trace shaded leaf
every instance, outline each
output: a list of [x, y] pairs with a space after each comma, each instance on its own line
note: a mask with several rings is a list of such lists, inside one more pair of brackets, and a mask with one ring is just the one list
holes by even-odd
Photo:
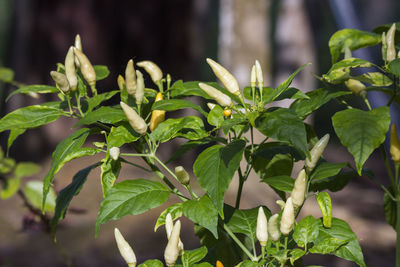
[[119, 160], [112, 160], [108, 153], [106, 157], [102, 160], [101, 171], [101, 181], [103, 192], [103, 198], [105, 197], [109, 189], [113, 186], [115, 182], [118, 177], [121, 167], [121, 161]]
[[115, 123], [123, 120], [127, 120], [126, 116], [120, 108], [116, 108], [105, 106], [103, 106], [98, 109], [90, 112], [83, 117], [79, 122], [74, 125], [74, 127], [77, 127], [81, 125], [89, 125], [97, 122], [108, 123]]
[[0, 67], [0, 81], [10, 83], [8, 82], [12, 82], [14, 78], [14, 71], [12, 69], [3, 67]]
[[18, 88], [19, 89], [13, 91], [7, 96], [6, 101], [8, 101], [13, 95], [20, 94], [43, 93], [55, 93], [59, 92], [59, 89], [53, 86], [43, 85], [27, 85], [29, 86], [25, 86]]
[[173, 111], [182, 109], [191, 108], [199, 112], [204, 116], [207, 117], [208, 113], [204, 111], [201, 107], [188, 100], [178, 99], [169, 99], [167, 100], [163, 100], [155, 102], [152, 106], [152, 110], [158, 110]]
[[[185, 251], [181, 258], [182, 258], [182, 263], [186, 265], [184, 266], [191, 266], [196, 263], [200, 261], [206, 256], [208, 251], [206, 247], [204, 246], [201, 247], [193, 250], [185, 250]], [[198, 266], [200, 265], [195, 265]]]
[[283, 175], [279, 176], [269, 177], [262, 179], [262, 182], [266, 183], [273, 188], [281, 191], [290, 193], [292, 191], [294, 184], [295, 180], [289, 176], [285, 175]]
[[318, 226], [319, 221], [310, 215], [301, 220], [294, 228], [293, 238], [297, 244], [297, 245], [301, 247], [305, 247], [310, 243], [315, 242], [318, 236], [319, 232], [319, 224]]
[[106, 78], [107, 78], [110, 73], [107, 66], [103, 65], [94, 65], [93, 67], [95, 71], [96, 75], [96, 81], [102, 80]]
[[[41, 181], [33, 181], [33, 180], [27, 182], [24, 187], [24, 192], [26, 197], [30, 204], [39, 209], [42, 207], [43, 199], [43, 182]], [[56, 194], [52, 188], [48, 192], [47, 197], [44, 204], [44, 209], [41, 209], [47, 212], [54, 212], [56, 204], [56, 198], [57, 198]]]
[[349, 164], [345, 163], [332, 163], [324, 162], [320, 164], [319, 164], [312, 173], [310, 177], [310, 180], [315, 180], [322, 179], [334, 176], [338, 174], [342, 168], [346, 167]]
[[176, 203], [170, 206], [161, 213], [158, 218], [155, 226], [154, 229], [155, 232], [161, 226], [165, 224], [166, 217], [168, 213], [170, 213], [173, 221], [174, 220], [177, 219], [182, 216], [183, 212], [183, 210], [182, 203]]

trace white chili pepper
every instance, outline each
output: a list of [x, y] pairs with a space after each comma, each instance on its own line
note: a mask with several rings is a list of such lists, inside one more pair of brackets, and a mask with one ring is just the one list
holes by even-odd
[[91, 87], [93, 92], [95, 93], [96, 74], [94, 69], [91, 63], [87, 57], [83, 52], [76, 48], [74, 48], [74, 53], [75, 55], [78, 59], [80, 63], [80, 69], [85, 79]]
[[289, 197], [286, 202], [285, 207], [284, 207], [281, 219], [280, 227], [280, 231], [283, 235], [287, 236], [290, 233], [293, 228], [295, 219], [294, 208], [293, 206], [291, 197]]
[[174, 266], [177, 259], [180, 253], [180, 250], [178, 246], [181, 226], [179, 219], [175, 224], [174, 226], [164, 253], [164, 258], [167, 266]]
[[280, 237], [280, 232], [278, 228], [278, 222], [279, 214], [275, 214], [271, 216], [268, 222], [268, 229], [269, 237], [270, 237], [272, 241], [278, 241]]
[[299, 207], [304, 203], [306, 187], [307, 183], [306, 178], [306, 173], [304, 169], [302, 169], [299, 173], [296, 180], [294, 184], [294, 187], [291, 193], [292, 202], [295, 209]]
[[137, 66], [139, 66], [145, 69], [145, 70], [151, 77], [151, 78], [155, 84], [162, 79], [163, 75], [162, 71], [161, 70], [154, 62], [150, 61], [142, 61], [137, 63]]
[[56, 83], [60, 90], [64, 93], [68, 93], [70, 89], [70, 87], [66, 76], [63, 74], [56, 71], [51, 71], [50, 74], [52, 78]]
[[361, 93], [366, 91], [366, 86], [361, 82], [357, 80], [353, 79], [348, 79], [345, 83], [346, 87], [353, 93], [357, 95], [363, 94]]
[[381, 51], [383, 60], [386, 62], [387, 60], [386, 55], [387, 57], [387, 47], [386, 38], [386, 34], [387, 33], [383, 32], [381, 38], [382, 46]]
[[233, 105], [233, 103], [230, 97], [224, 94], [217, 89], [207, 84], [203, 83], [198, 83], [199, 87], [204, 91], [219, 104], [224, 107], [228, 107], [232, 105]]
[[256, 229], [256, 236], [261, 246], [265, 247], [267, 245], [268, 239], [268, 224], [267, 219], [265, 215], [264, 211], [262, 207], [259, 207], [257, 220]]
[[118, 147], [113, 147], [111, 148], [110, 148], [109, 152], [110, 156], [114, 161], [118, 160], [120, 153], [120, 148]]
[[212, 69], [214, 73], [228, 91], [233, 94], [240, 95], [240, 91], [238, 83], [235, 77], [222, 66], [220, 64], [209, 58], [205, 59], [209, 65]]
[[[74, 47], [79, 50], [82, 51], [83, 51], [82, 46], [81, 38], [79, 34], [78, 33], [75, 37]], [[80, 67], [80, 63], [78, 59], [75, 54], [75, 64], [79, 69]]]
[[125, 84], [128, 94], [134, 96], [136, 91], [137, 83], [135, 71], [133, 61], [131, 58], [126, 65], [125, 74]]
[[[165, 224], [166, 232], [168, 240], [169, 240], [173, 229], [174, 225], [171, 214], [169, 213], [168, 213], [165, 220]], [[183, 253], [184, 249], [184, 246], [181, 240], [179, 238], [178, 247], [180, 251], [180, 254]]]
[[386, 60], [389, 62], [393, 61], [396, 57], [395, 42], [396, 25], [397, 24], [393, 23], [386, 35], [387, 52], [386, 56]]
[[144, 96], [144, 92], [145, 88], [144, 79], [142, 73], [138, 70], [136, 70], [136, 93], [135, 91], [136, 104], [139, 105], [143, 102]]
[[72, 91], [75, 91], [77, 88], [78, 81], [75, 66], [75, 61], [74, 48], [71, 46], [69, 49], [65, 59], [65, 74], [69, 83], [69, 85]]
[[120, 102], [120, 105], [126, 116], [131, 126], [137, 133], [141, 134], [145, 134], [147, 131], [147, 125], [145, 121], [136, 113], [136, 111], [129, 106], [123, 102]]
[[127, 263], [129, 267], [135, 267], [137, 262], [135, 254], [133, 250], [129, 244], [124, 238], [118, 229], [119, 228], [115, 228], [114, 231], [116, 242], [121, 255], [124, 259], [126, 263]]
[[308, 171], [312, 171], [316, 165], [318, 161], [326, 147], [329, 141], [330, 135], [328, 134], [326, 134], [318, 141], [310, 151], [311, 157], [309, 160], [308, 157], [305, 161], [305, 165]]

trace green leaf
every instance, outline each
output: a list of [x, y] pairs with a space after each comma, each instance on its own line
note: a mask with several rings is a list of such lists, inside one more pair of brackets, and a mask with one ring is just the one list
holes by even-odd
[[183, 117], [175, 119], [169, 119], [159, 124], [157, 128], [150, 134], [150, 139], [154, 140], [162, 142], [162, 143], [174, 138], [178, 137], [182, 137], [191, 140], [195, 140], [203, 138], [208, 136], [204, 129], [204, 125], [202, 120], [198, 117], [192, 116], [186, 116], [188, 117]]
[[11, 158], [2, 158], [4, 159], [0, 160], [0, 174], [7, 174], [11, 172], [15, 165], [15, 160]]
[[352, 51], [362, 48], [377, 45], [381, 40], [381, 36], [377, 34], [359, 30], [353, 29], [343, 29], [338, 31], [332, 35], [329, 41], [329, 46], [331, 54], [332, 59], [332, 63], [334, 63], [339, 59], [340, 53], [344, 53], [346, 46]]
[[9, 83], [13, 81], [14, 77], [14, 71], [12, 69], [3, 67], [0, 67], [0, 81]]
[[236, 117], [238, 118], [233, 117], [235, 118], [232, 118], [225, 120], [221, 123], [221, 127], [225, 135], [227, 135], [230, 130], [236, 126], [248, 126], [248, 122], [245, 118], [241, 117]]
[[41, 181], [29, 181], [25, 184], [24, 188], [24, 192], [27, 199], [30, 203], [30, 204], [36, 208], [40, 209], [42, 207], [42, 203], [44, 202], [44, 209], [41, 209], [47, 212], [54, 212], [56, 204], [56, 198], [57, 198], [56, 194], [54, 190], [50, 189], [47, 194], [47, 198], [43, 201], [43, 182]]
[[38, 127], [47, 124], [56, 120], [64, 113], [61, 110], [38, 105], [34, 105], [32, 106], [24, 107], [13, 111], [0, 119], [0, 132], [7, 130], [10, 130], [18, 128], [21, 129], [26, 129]]
[[212, 138], [204, 138], [206, 139], [196, 140], [192, 140], [185, 143], [179, 146], [178, 151], [177, 149], [171, 157], [171, 158], [166, 161], [165, 163], [168, 163], [174, 161], [179, 158], [184, 154], [193, 149], [199, 146], [207, 144], [215, 140], [211, 139]]
[[99, 94], [98, 94], [87, 99], [87, 111], [86, 111], [83, 109], [84, 112], [89, 112], [91, 111], [100, 104], [104, 101], [105, 101], [111, 98], [116, 94], [120, 92], [121, 91], [115, 90], [113, 91], [107, 92]]
[[166, 217], [168, 213], [170, 213], [172, 218], [172, 220], [174, 220], [182, 216], [183, 212], [183, 210], [182, 203], [176, 203], [170, 206], [161, 213], [158, 218], [156, 224], [154, 228], [154, 232], [156, 232], [159, 227], [165, 224]]
[[323, 79], [329, 83], [335, 84], [339, 84], [351, 78], [350, 74], [350, 70], [353, 68], [363, 67], [364, 68], [368, 68], [373, 66], [375, 65], [370, 62], [362, 59], [356, 58], [348, 58], [340, 61], [332, 65], [332, 66], [328, 72], [322, 76]]
[[215, 207], [210, 198], [206, 194], [198, 200], [189, 200], [183, 203], [183, 214], [189, 219], [195, 223], [199, 224], [199, 225], [204, 227], [210, 231], [217, 239], [218, 237], [217, 229], [218, 217], [218, 213]]
[[[262, 178], [266, 178], [270, 177], [279, 176], [285, 175], [290, 176], [291, 173], [293, 168], [293, 160], [290, 154], [276, 154], [272, 159], [267, 162], [265, 162], [264, 168], [257, 166], [257, 168], [254, 168], [260, 173]], [[255, 162], [254, 166], [255, 165], [260, 163], [259, 162]]]
[[221, 125], [224, 121], [224, 116], [222, 107], [221, 107], [218, 105], [216, 105], [209, 113], [207, 117], [207, 122], [211, 125], [216, 126], [217, 128], [221, 127]]
[[291, 264], [295, 266], [294, 262], [306, 254], [306, 251], [298, 248], [295, 248], [291, 250], [290, 255], [290, 260]]
[[114, 187], [109, 190], [101, 205], [96, 222], [96, 226], [95, 231], [97, 236], [100, 225], [110, 220], [116, 220], [128, 215], [136, 215], [144, 212], [161, 205], [168, 199], [170, 192], [166, 186], [158, 182], [142, 179], [137, 179], [133, 180], [127, 180], [114, 185]]
[[315, 219], [313, 216], [309, 215], [301, 220], [295, 227], [294, 229], [293, 238], [299, 247], [303, 247], [303, 248], [307, 246], [307, 244], [314, 242], [317, 238], [319, 233], [319, 220]]
[[400, 77], [400, 58], [397, 58], [395, 59], [388, 64], [388, 68], [391, 73], [397, 77]]
[[201, 247], [193, 250], [185, 250], [184, 253], [181, 258], [182, 259], [182, 263], [186, 266], [191, 266], [196, 263], [203, 259], [207, 254], [208, 251], [206, 247], [204, 246]]
[[311, 253], [320, 254], [330, 254], [332, 253], [348, 242], [347, 240], [343, 240], [336, 238], [334, 238], [330, 237], [332, 238], [327, 238], [321, 241], [316, 244], [309, 250]]
[[172, 85], [170, 89], [171, 95], [173, 98], [185, 96], [200, 96], [206, 99], [213, 99], [207, 95], [198, 85], [199, 81], [185, 82], [181, 81], [183, 80], [178, 80]]
[[310, 180], [315, 180], [324, 179], [333, 176], [337, 175], [340, 171], [343, 168], [347, 166], [347, 163], [333, 163], [323, 162], [315, 168], [311, 175]]
[[330, 177], [328, 178], [311, 180], [310, 191], [317, 192], [328, 189], [332, 192], [336, 192], [341, 190], [348, 184], [351, 179], [359, 175], [355, 171], [351, 171], [349, 172], [340, 173], [335, 176]]
[[309, 97], [304, 93], [300, 90], [296, 88], [292, 87], [290, 87], [285, 91], [278, 97], [274, 100], [277, 101], [279, 101], [285, 99], [309, 99]]
[[[391, 225], [394, 229], [396, 228], [397, 216], [397, 208], [396, 204], [397, 202], [393, 200], [387, 192], [385, 192], [383, 198], [384, 211], [386, 220], [390, 226]], [[390, 193], [394, 196], [394, 191], [392, 186], [391, 185], [388, 189]]]
[[148, 260], [137, 266], [140, 267], [164, 267], [164, 265], [160, 260], [154, 259], [156, 260]]
[[286, 142], [293, 146], [306, 155], [309, 156], [309, 152], [307, 144], [307, 135], [305, 127], [303, 122], [297, 117], [296, 113], [288, 109], [283, 108], [279, 108], [271, 112], [266, 112], [256, 119], [255, 124], [256, 128], [263, 134], [268, 137], [272, 138], [279, 141]]
[[[235, 233], [240, 233], [244, 234], [250, 238], [253, 244], [256, 240], [256, 228], [258, 212], [259, 207], [255, 207], [255, 208], [244, 210], [235, 209], [233, 214], [227, 224], [231, 231]], [[263, 207], [265, 213], [267, 218], [271, 217], [271, 213], [269, 209], [265, 207]]]
[[[321, 245], [322, 242], [328, 242], [324, 240], [335, 238], [340, 240], [347, 241], [347, 243], [341, 246], [336, 250], [330, 253], [344, 259], [352, 261], [358, 264], [359, 266], [366, 267], [361, 249], [356, 236], [353, 232], [350, 227], [346, 222], [342, 220], [337, 218], [333, 218], [331, 228], [326, 228], [323, 226], [321, 221], [319, 221], [319, 234], [317, 239], [314, 243], [314, 246], [317, 247]], [[340, 244], [340, 241], [335, 242]]]
[[25, 86], [18, 88], [19, 89], [13, 91], [7, 96], [6, 101], [8, 101], [13, 95], [20, 94], [40, 93], [42, 94], [45, 93], [55, 93], [59, 92], [59, 89], [53, 86], [43, 85], [27, 85], [29, 86]]
[[14, 177], [18, 178], [22, 178], [26, 177], [31, 176], [38, 173], [40, 170], [40, 166], [34, 163], [30, 162], [19, 162], [16, 166], [14, 172]]
[[391, 79], [385, 75], [379, 72], [368, 72], [358, 76], [352, 77], [352, 78], [369, 84], [373, 86], [389, 86], [393, 83]]
[[207, 117], [208, 113], [204, 111], [201, 107], [188, 100], [178, 99], [169, 99], [167, 100], [163, 100], [155, 102], [154, 103], [152, 107], [152, 110], [158, 110], [173, 111], [187, 108], [191, 108], [199, 112], [204, 116]]
[[300, 118], [304, 118], [328, 102], [332, 99], [345, 95], [353, 94], [349, 91], [330, 91], [321, 87], [320, 89], [305, 93], [310, 99], [300, 99], [292, 103], [290, 109], [297, 113]]
[[390, 118], [389, 109], [386, 105], [370, 111], [364, 111], [357, 109], [349, 109], [338, 112], [332, 117], [332, 122], [335, 131], [341, 142], [349, 151], [354, 157], [358, 173], [361, 175], [362, 166], [373, 151], [375, 149], [385, 140], [385, 135], [390, 127]]
[[315, 196], [318, 204], [320, 208], [323, 218], [323, 226], [329, 228], [331, 227], [332, 223], [332, 206], [331, 199], [328, 193], [326, 192], [320, 192]]
[[54, 175], [58, 172], [67, 161], [71, 154], [73, 154], [81, 148], [90, 132], [90, 130], [86, 128], [83, 128], [78, 130], [58, 144], [55, 150], [52, 155], [52, 163], [49, 171], [46, 175], [44, 179], [43, 202], [43, 206], [46, 199], [47, 194], [54, 179]]
[[77, 127], [81, 125], [89, 125], [97, 122], [108, 123], [115, 123], [123, 120], [127, 120], [126, 116], [125, 115], [122, 110], [118, 108], [114, 108], [106, 106], [103, 106], [98, 109], [90, 112], [86, 115], [77, 123], [72, 127]]
[[193, 166], [193, 170], [198, 179], [198, 181], [201, 187], [206, 190], [223, 219], [223, 209], [224, 195], [232, 179], [235, 172], [239, 168], [246, 142], [242, 140], [235, 140], [225, 146], [221, 145], [215, 145], [204, 150], [197, 158]]
[[121, 167], [121, 161], [119, 160], [116, 161], [110, 158], [109, 154], [107, 154], [106, 159], [105, 157], [102, 161], [101, 170], [101, 181], [103, 192], [103, 198], [105, 197], [109, 189], [113, 186], [115, 182], [118, 177]]
[[126, 123], [124, 123], [119, 126], [115, 127], [113, 126], [110, 131], [110, 132], [107, 137], [107, 144], [109, 148], [114, 147], [120, 147], [125, 144], [133, 142], [139, 139], [140, 135], [134, 131], [132, 129], [130, 125]]
[[9, 149], [12, 145], [13, 143], [19, 135], [23, 135], [21, 134], [25, 133], [26, 129], [20, 128], [14, 128], [16, 129], [11, 129], [10, 132], [7, 143], [7, 149]]
[[283, 93], [288, 89], [292, 82], [295, 76], [304, 68], [309, 65], [311, 64], [309, 63], [307, 63], [298, 68], [294, 73], [289, 76], [289, 78], [279, 85], [275, 90], [271, 91], [271, 93], [266, 95], [263, 95], [263, 103], [266, 104], [267, 104], [275, 100]]
[[17, 177], [12, 177], [14, 178], [4, 179], [1, 180], [2, 186], [2, 187], [0, 191], [0, 198], [2, 199], [6, 199], [10, 198], [16, 194], [20, 187], [21, 181], [21, 179]]
[[281, 175], [281, 176], [268, 177], [263, 179], [262, 182], [266, 183], [273, 188], [281, 191], [290, 193], [293, 189], [295, 180], [289, 176], [285, 175]]
[[96, 81], [102, 80], [106, 78], [107, 78], [110, 73], [107, 66], [101, 65], [94, 65], [93, 67], [95, 71], [96, 75]]
[[78, 195], [87, 179], [87, 177], [91, 171], [95, 168], [101, 164], [98, 162], [77, 172], [74, 176], [71, 183], [63, 189], [60, 192], [56, 200], [55, 210], [54, 215], [51, 221], [52, 234], [55, 235], [57, 225], [60, 219], [64, 219], [66, 214], [67, 209], [71, 201], [74, 196]]
[[258, 146], [252, 155], [252, 157], [261, 157], [265, 159], [270, 160], [274, 158], [276, 154], [283, 154], [281, 155], [289, 154], [292, 158], [296, 160], [296, 161], [305, 159], [303, 155], [298, 151], [294, 148], [284, 143], [280, 142], [268, 142]]

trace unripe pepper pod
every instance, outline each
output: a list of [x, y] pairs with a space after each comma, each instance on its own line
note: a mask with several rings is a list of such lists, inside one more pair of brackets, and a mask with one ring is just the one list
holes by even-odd
[[250, 85], [251, 87], [255, 87], [256, 85], [256, 67], [257, 66], [253, 65], [251, 71], [250, 81]]
[[199, 87], [204, 91], [219, 104], [224, 107], [229, 107], [233, 105], [233, 103], [230, 97], [224, 94], [217, 89], [207, 84], [203, 83], [198, 83]]
[[363, 83], [357, 80], [353, 79], [348, 79], [345, 83], [346, 87], [353, 93], [357, 95], [359, 95], [363, 92], [365, 91], [366, 87]]
[[171, 235], [165, 250], [164, 255], [165, 262], [167, 266], [174, 266], [177, 259], [180, 253], [180, 250], [178, 246], [181, 224], [179, 220], [175, 223]]
[[133, 250], [129, 244], [124, 238], [120, 232], [116, 227], [114, 231], [114, 232], [117, 245], [121, 255], [124, 259], [126, 263], [127, 263], [129, 267], [135, 267], [137, 262], [135, 254]]
[[261, 246], [265, 247], [267, 245], [268, 239], [268, 224], [267, 219], [265, 215], [264, 211], [262, 207], [259, 207], [257, 220], [256, 229], [256, 236]]
[[[150, 131], [154, 131], [156, 129], [159, 124], [165, 120], [165, 115], [166, 111], [164, 110], [153, 110], [151, 117], [150, 124]], [[157, 93], [155, 100], [155, 102], [157, 102], [163, 99], [163, 97], [162, 93]]]
[[236, 95], [240, 95], [240, 91], [238, 83], [235, 77], [223, 67], [220, 64], [209, 58], [205, 59], [209, 65], [212, 69], [214, 73], [224, 86], [229, 92]]
[[261, 87], [262, 89], [264, 83], [263, 79], [263, 75], [261, 66], [258, 60], [255, 61], [256, 74], [256, 78], [258, 82], [258, 84], [260, 88], [261, 91]]
[[147, 132], [147, 125], [145, 121], [136, 113], [136, 111], [129, 106], [123, 102], [120, 102], [120, 105], [131, 126], [135, 132], [136, 131], [138, 133], [143, 135], [144, 134]]
[[142, 73], [138, 70], [136, 70], [136, 93], [135, 91], [136, 104], [140, 105], [143, 102], [144, 94], [145, 87], [144, 80]]
[[69, 85], [72, 91], [75, 91], [77, 88], [78, 81], [75, 66], [75, 61], [74, 48], [71, 46], [69, 49], [65, 59], [65, 74], [69, 83]]
[[177, 166], [175, 169], [175, 173], [179, 181], [182, 185], [188, 185], [190, 181], [190, 177], [186, 170], [181, 166]]
[[86, 55], [78, 49], [76, 48], [74, 48], [74, 53], [78, 59], [80, 63], [80, 69], [85, 79], [91, 87], [93, 92], [95, 92], [96, 74], [94, 69], [92, 65]]
[[328, 134], [326, 134], [318, 141], [310, 151], [311, 157], [310, 159], [307, 158], [305, 162], [305, 165], [308, 171], [312, 171], [316, 165], [318, 161], [326, 147], [329, 141], [330, 135]]
[[392, 157], [392, 160], [397, 164], [399, 164], [400, 162], [400, 142], [397, 133], [395, 124], [393, 124], [391, 128], [391, 132], [390, 147], [390, 153]]
[[112, 147], [109, 152], [110, 156], [114, 161], [118, 160], [120, 153], [120, 148], [118, 147]]
[[70, 87], [67, 78], [64, 74], [55, 71], [51, 71], [50, 74], [52, 78], [56, 83], [61, 91], [64, 93], [68, 93], [70, 89]]
[[125, 83], [125, 81], [122, 75], [118, 75], [117, 82], [118, 86], [120, 90], [121, 91], [125, 90], [124, 89]]
[[[82, 46], [81, 38], [79, 34], [77, 34], [75, 38], [74, 47], [79, 50], [82, 51], [83, 51]], [[80, 64], [78, 59], [75, 54], [75, 65], [79, 68], [80, 68]]]
[[134, 67], [133, 61], [134, 60], [130, 59], [127, 64], [125, 71], [125, 84], [128, 94], [134, 96], [136, 91], [137, 84], [136, 75]]
[[287, 236], [290, 233], [293, 228], [295, 219], [294, 208], [293, 206], [291, 197], [289, 197], [286, 202], [285, 207], [284, 207], [281, 219], [280, 227], [280, 231], [283, 235]]
[[296, 180], [294, 184], [294, 187], [291, 193], [292, 202], [294, 207], [294, 209], [296, 209], [301, 206], [304, 202], [305, 196], [306, 186], [307, 184], [306, 173], [304, 169], [302, 169], [299, 173]]
[[279, 214], [275, 214], [271, 216], [268, 222], [268, 232], [269, 236], [272, 241], [278, 241], [280, 237], [280, 233], [278, 227], [278, 222]]
[[396, 58], [395, 41], [396, 24], [394, 22], [386, 34], [386, 39], [387, 49], [386, 58], [387, 62], [391, 62], [392, 61]]
[[137, 66], [139, 66], [145, 69], [145, 70], [151, 77], [151, 78], [155, 84], [162, 79], [163, 75], [162, 71], [161, 70], [154, 62], [150, 61], [142, 61], [137, 63]]

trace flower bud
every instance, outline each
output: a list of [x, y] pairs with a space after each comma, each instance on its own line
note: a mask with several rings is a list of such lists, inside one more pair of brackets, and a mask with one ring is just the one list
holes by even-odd
[[253, 65], [251, 70], [250, 85], [250, 86], [254, 88], [256, 85], [256, 79], [257, 81], [256, 74], [256, 67], [257, 66]]
[[391, 132], [390, 147], [390, 153], [392, 157], [392, 160], [397, 164], [399, 164], [400, 162], [400, 142], [397, 133], [396, 128], [396, 124], [395, 126], [394, 122], [391, 128]]
[[182, 185], [188, 185], [190, 181], [190, 177], [186, 170], [181, 166], [177, 166], [175, 169], [175, 173], [179, 181]]
[[178, 246], [181, 226], [181, 224], [179, 220], [175, 223], [169, 240], [164, 253], [164, 258], [167, 266], [174, 266], [177, 259], [180, 253], [180, 250]]
[[387, 62], [389, 62], [393, 61], [396, 57], [395, 42], [396, 25], [394, 22], [386, 34], [386, 37], [387, 51], [386, 58]]
[[255, 63], [256, 73], [256, 77], [260, 90], [262, 90], [263, 84], [264, 83], [263, 79], [263, 75], [261, 66], [258, 60], [256, 60]]
[[326, 134], [317, 142], [311, 150], [310, 153], [311, 158], [309, 160], [308, 157], [305, 161], [305, 165], [308, 171], [312, 171], [316, 165], [318, 161], [326, 147], [329, 141], [330, 135], [328, 134]]
[[217, 105], [213, 103], [208, 102], [210, 103], [207, 103], [208, 108], [211, 110]]
[[129, 123], [133, 129], [135, 131], [140, 134], [145, 134], [147, 131], [147, 125], [145, 121], [136, 113], [136, 111], [129, 106], [123, 102], [120, 102], [120, 105], [127, 118]]
[[230, 97], [224, 94], [215, 88], [207, 84], [203, 83], [199, 83], [199, 87], [204, 91], [219, 104], [224, 107], [228, 107], [232, 105], [233, 105], [232, 101]]
[[120, 153], [120, 148], [118, 147], [113, 147], [111, 148], [110, 148], [109, 152], [110, 156], [114, 161], [118, 160]]
[[239, 95], [240, 91], [238, 83], [235, 77], [230, 73], [223, 67], [220, 64], [209, 58], [205, 59], [209, 65], [212, 69], [214, 73], [228, 91], [233, 94]]
[[73, 49], [75, 49], [71, 46], [69, 49], [65, 59], [65, 74], [67, 78], [69, 85], [72, 91], [75, 91], [77, 88], [78, 81], [75, 66], [75, 57]]
[[140, 104], [143, 102], [145, 86], [143, 77], [142, 73], [138, 70], [136, 70], [136, 75], [137, 79], [136, 88], [135, 96], [136, 100], [136, 104]]
[[268, 231], [269, 237], [270, 237], [272, 241], [278, 241], [280, 237], [280, 233], [278, 227], [278, 222], [279, 214], [275, 214], [271, 216], [268, 222]]
[[162, 71], [161, 70], [154, 62], [150, 61], [142, 61], [137, 63], [137, 66], [144, 68], [147, 73], [151, 76], [151, 78], [156, 85], [158, 81], [162, 79], [163, 75]]
[[284, 207], [281, 219], [280, 230], [281, 233], [286, 236], [290, 233], [293, 228], [295, 219], [294, 208], [293, 206], [291, 197], [289, 197], [286, 202], [285, 207]]
[[302, 169], [299, 173], [296, 180], [294, 184], [294, 187], [291, 193], [292, 202], [294, 207], [294, 209], [296, 209], [302, 205], [304, 201], [305, 197], [306, 186], [307, 184], [306, 177], [306, 173], [304, 169]]
[[124, 238], [120, 232], [116, 227], [114, 231], [114, 232], [117, 245], [121, 255], [124, 259], [126, 263], [127, 263], [129, 267], [135, 267], [137, 262], [135, 254], [133, 250], [129, 244]]
[[137, 84], [135, 71], [133, 61], [134, 60], [130, 59], [127, 64], [125, 71], [125, 84], [128, 94], [133, 96], [134, 95], [135, 95]]
[[68, 93], [70, 89], [70, 86], [68, 82], [67, 77], [63, 74], [55, 71], [51, 71], [50, 74], [52, 78], [55, 82], [59, 88], [63, 93]]
[[267, 219], [265, 215], [264, 211], [262, 207], [259, 207], [257, 220], [256, 231], [256, 236], [261, 246], [265, 247], [267, 245], [268, 239], [268, 224]]
[[363, 92], [365, 91], [366, 87], [363, 83], [357, 80], [353, 79], [348, 79], [345, 83], [346, 87], [353, 93], [357, 95], [359, 95]]

